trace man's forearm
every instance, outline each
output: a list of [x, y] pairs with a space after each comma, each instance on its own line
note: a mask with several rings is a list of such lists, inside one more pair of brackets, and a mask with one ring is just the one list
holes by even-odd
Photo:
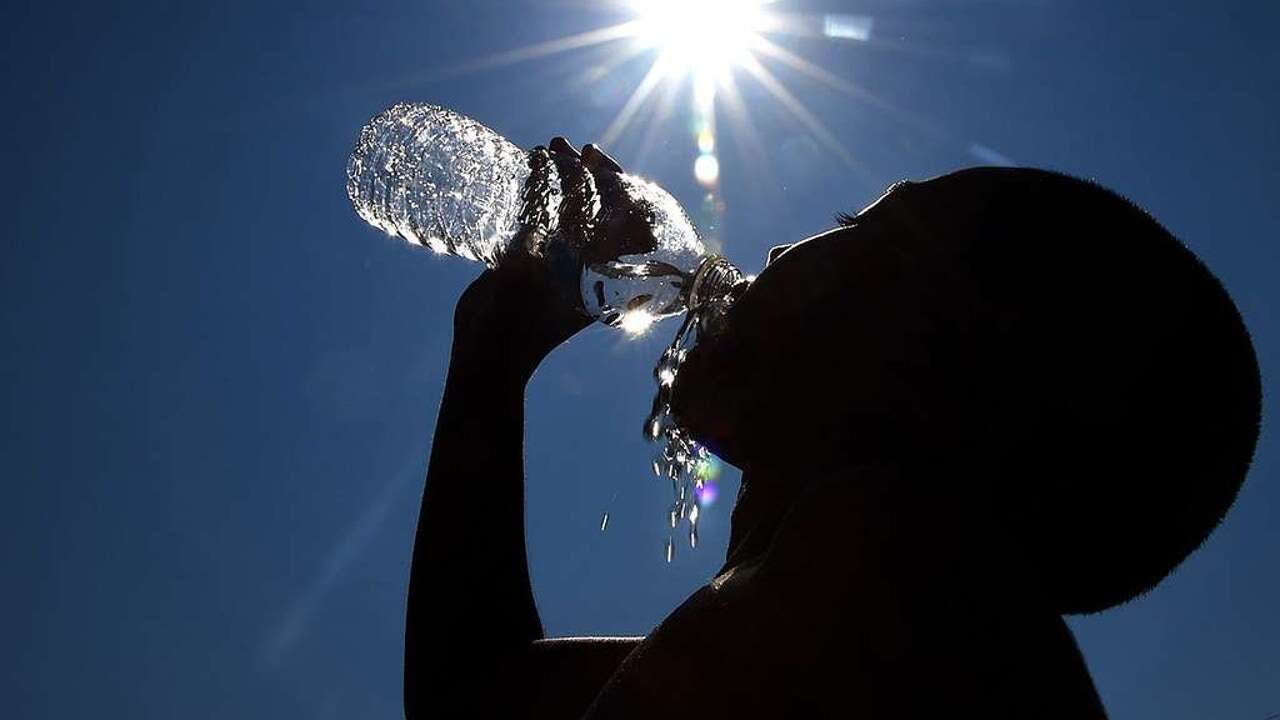
[[543, 636], [529, 580], [524, 529], [523, 442], [524, 373], [510, 370], [503, 353], [493, 349], [471, 352], [455, 347], [433, 442], [413, 553], [406, 624], [405, 701], [410, 718], [428, 697], [433, 706], [455, 693], [475, 697], [513, 661], [523, 657], [531, 642]]

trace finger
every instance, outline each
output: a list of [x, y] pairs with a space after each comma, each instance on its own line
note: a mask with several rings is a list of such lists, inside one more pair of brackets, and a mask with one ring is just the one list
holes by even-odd
[[[569, 248], [576, 250], [587, 245], [590, 228], [600, 208], [599, 193], [593, 173], [588, 171], [581, 161], [578, 152], [551, 152], [550, 157], [557, 171], [561, 188], [561, 198], [558, 215], [558, 228], [563, 239]], [[565, 145], [571, 148], [565, 140]]]
[[605, 153], [596, 144], [586, 144], [583, 149], [581, 166], [591, 175], [603, 201], [606, 205], [619, 203], [624, 193], [621, 179], [622, 168], [614, 159]]
[[576, 159], [581, 157], [580, 153], [563, 136], [556, 136], [549, 142], [549, 149], [554, 153], [566, 155]]
[[580, 159], [580, 154], [563, 138], [557, 137], [551, 141], [549, 157], [554, 166], [559, 177], [562, 192], [567, 195], [581, 184], [583, 177], [587, 173]]
[[594, 144], [588, 144], [583, 148], [582, 159], [583, 163], [589, 170], [596, 171], [603, 170], [618, 173], [623, 173], [623, 168], [619, 163], [606, 153]]

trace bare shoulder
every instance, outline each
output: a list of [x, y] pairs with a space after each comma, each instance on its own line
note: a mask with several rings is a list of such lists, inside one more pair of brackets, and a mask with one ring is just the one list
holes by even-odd
[[[586, 715], [590, 718], [638, 718], [678, 708], [682, 711], [714, 717], [765, 717], [822, 716], [815, 703], [812, 671], [839, 641], [834, 637], [832, 612], [841, 604], [832, 598], [844, 595], [816, 562], [790, 568], [790, 553], [807, 541], [788, 527], [779, 529], [768, 554], [740, 562], [701, 587], [674, 611], [625, 659]], [[808, 525], [823, 518], [810, 516], [822, 500], [820, 491], [789, 514], [785, 525]]]
[[589, 709], [586, 718], [640, 718], [679, 709], [683, 715], [713, 717], [773, 717], [781, 714], [765, 708], [778, 708], [777, 695], [766, 686], [772, 679], [775, 655], [768, 647], [772, 635], [764, 626], [747, 578], [755, 569], [739, 568], [730, 576], [704, 585], [673, 611], [629, 654]]
[[1034, 699], [1043, 717], [1099, 718], [1104, 716], [1083, 661], [1062, 619], [1053, 613], [989, 602], [981, 586], [962, 588], [966, 578], [952, 570], [950, 551], [902, 534], [919, 534], [902, 516], [872, 517], [883, 510], [876, 481], [894, 481], [895, 468], [857, 470], [880, 475], [817, 480], [798, 498], [762, 554], [736, 565], [695, 592], [629, 654], [587, 712], [587, 718], [647, 717], [676, 709], [708, 717], [799, 717], [924, 716], [962, 707], [994, 717], [1014, 717]]
[[528, 718], [579, 718], [621, 663], [642, 641], [644, 637], [562, 637], [534, 641], [531, 647], [528, 662], [522, 664], [520, 672], [528, 700]]

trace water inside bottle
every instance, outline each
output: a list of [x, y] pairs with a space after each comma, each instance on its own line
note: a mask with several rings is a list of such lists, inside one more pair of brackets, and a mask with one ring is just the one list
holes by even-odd
[[360, 217], [373, 226], [418, 246], [495, 266], [517, 230], [522, 188], [530, 173], [525, 152], [479, 122], [442, 107], [424, 103], [398, 103], [371, 119], [362, 129], [347, 166], [347, 194]]
[[684, 312], [690, 285], [697, 270], [708, 252], [680, 204], [661, 187], [636, 176], [622, 174], [609, 190], [609, 202], [603, 204], [593, 223], [601, 230], [596, 242], [605, 242], [602, 258], [594, 258], [585, 263], [580, 280], [580, 292], [586, 311], [606, 324], [640, 335], [654, 321]]

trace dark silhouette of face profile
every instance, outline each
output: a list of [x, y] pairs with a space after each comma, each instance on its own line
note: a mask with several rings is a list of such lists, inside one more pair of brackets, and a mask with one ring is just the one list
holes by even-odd
[[888, 463], [924, 468], [904, 497], [952, 504], [971, 524], [1004, 538], [1005, 553], [989, 562], [1003, 564], [1008, 584], [1063, 613], [1092, 612], [1126, 601], [1154, 586], [1205, 539], [1230, 508], [1248, 468], [1258, 433], [1261, 383], [1251, 341], [1238, 312], [1221, 285], [1190, 251], [1140, 208], [1096, 184], [1042, 170], [975, 168], [916, 183], [899, 183], [859, 215], [841, 217], [841, 227], [779, 251], [727, 315], [724, 330], [693, 349], [674, 386], [673, 410], [694, 435], [745, 473], [729, 554], [747, 526], [781, 512], [809, 478], [856, 463]]

